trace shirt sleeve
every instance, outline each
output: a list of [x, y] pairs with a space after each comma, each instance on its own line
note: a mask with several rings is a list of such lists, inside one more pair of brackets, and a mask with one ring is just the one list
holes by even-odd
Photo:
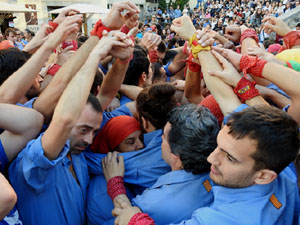
[[111, 112], [103, 112], [103, 119], [101, 125], [100, 129], [101, 128], [102, 128], [108, 121], [114, 117], [120, 116], [123, 115], [127, 115], [133, 117], [133, 116], [130, 110], [126, 105], [123, 105], [119, 107]]

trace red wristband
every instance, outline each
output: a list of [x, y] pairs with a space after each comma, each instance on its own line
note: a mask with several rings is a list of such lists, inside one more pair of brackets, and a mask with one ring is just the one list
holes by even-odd
[[47, 28], [46, 33], [47, 34], [49, 34], [55, 31], [55, 30], [58, 26], [58, 24], [52, 21], [50, 21], [49, 20], [48, 25], [52, 27], [52, 30], [51, 28]]
[[157, 51], [155, 50], [150, 50], [148, 54], [150, 59], [150, 63], [158, 62], [158, 58]]
[[289, 49], [296, 45], [300, 45], [300, 31], [292, 31], [290, 32], [286, 35], [285, 35], [283, 39], [284, 43], [282, 48], [281, 48], [280, 52], [284, 50]]
[[48, 69], [47, 74], [48, 74], [52, 76], [54, 76], [61, 67], [61, 66], [57, 64], [54, 64]]
[[257, 34], [254, 30], [250, 29], [246, 29], [241, 35], [240, 42], [241, 45], [243, 41], [243, 40], [247, 38], [251, 38], [255, 39], [256, 43], [260, 42], [259, 41]]
[[128, 224], [129, 225], [155, 225], [155, 222], [154, 221], [148, 214], [144, 213], [136, 213], [130, 220]]
[[101, 39], [103, 35], [102, 35], [104, 30], [107, 30], [105, 31], [110, 32], [111, 30], [111, 29], [107, 27], [102, 24], [102, 20], [100, 20], [102, 19], [98, 20], [94, 27], [94, 28], [90, 33], [90, 35], [94, 36], [98, 36], [99, 38], [100, 39]]
[[124, 194], [126, 195], [126, 190], [124, 185], [123, 178], [122, 176], [116, 176], [112, 178], [107, 182], [107, 192], [110, 197], [112, 200], [119, 195]]
[[124, 23], [123, 26], [122, 26], [120, 31], [123, 33], [128, 34], [128, 33], [130, 30]]
[[239, 97], [242, 101], [243, 102], [247, 100], [251, 99], [256, 96], [260, 95], [258, 90], [255, 88], [255, 84], [256, 84], [254, 81], [252, 82], [243, 77], [242, 77], [235, 88], [234, 89], [235, 94]]
[[191, 72], [200, 72], [201, 68], [202, 67], [198, 64], [194, 62], [193, 61], [192, 59], [194, 58], [192, 54], [193, 53], [190, 53], [188, 59], [186, 60], [186, 64], [188, 68]]
[[262, 75], [263, 69], [267, 61], [265, 60], [260, 59], [257, 57], [245, 55], [241, 57], [240, 62], [240, 68], [243, 72], [244, 76], [247, 77], [247, 73], [249, 73], [257, 77], [263, 77]]

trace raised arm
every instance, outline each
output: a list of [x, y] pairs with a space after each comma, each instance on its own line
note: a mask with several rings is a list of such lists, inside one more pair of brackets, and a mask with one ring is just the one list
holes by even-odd
[[[63, 91], [76, 73], [81, 67], [89, 55], [89, 54], [98, 42], [99, 38], [97, 35], [92, 35], [78, 50], [60, 69], [52, 80], [48, 86], [35, 102], [33, 107], [44, 115], [45, 121], [49, 121], [53, 113], [55, 107]], [[114, 3], [112, 8], [107, 16], [102, 22], [106, 29], [111, 30], [120, 29], [124, 22], [124, 16], [120, 13], [127, 9], [127, 17], [131, 13], [139, 12], [139, 10], [133, 3], [129, 2], [123, 2], [121, 3]]]
[[18, 70], [12, 75], [1, 85], [0, 92], [0, 102], [5, 103], [9, 103], [13, 104], [17, 103], [20, 99], [29, 89], [32, 85], [34, 80], [49, 57], [53, 49], [66, 38], [66, 36], [72, 32], [76, 31], [76, 29], [77, 21], [81, 20], [81, 16], [73, 16], [67, 18], [57, 29], [54, 33], [49, 36], [49, 38], [35, 54]]
[[98, 63], [99, 63], [100, 59], [106, 57], [106, 56], [113, 46], [121, 46], [126, 47], [125, 43], [118, 41], [116, 37], [103, 37], [98, 43], [85, 62], [81, 69], [76, 74], [68, 86], [59, 100], [54, 112], [53, 118], [48, 128], [42, 138], [42, 145], [45, 152], [45, 156], [51, 160], [56, 158], [65, 144], [70, 132], [80, 116], [86, 103], [94, 78]]

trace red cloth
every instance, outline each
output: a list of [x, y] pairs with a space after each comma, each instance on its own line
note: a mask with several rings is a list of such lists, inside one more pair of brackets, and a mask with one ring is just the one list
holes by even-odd
[[144, 213], [138, 213], [134, 215], [129, 222], [128, 225], [155, 225], [155, 222], [154, 221], [148, 214]]
[[283, 38], [284, 43], [280, 51], [280, 52], [287, 49], [291, 49], [292, 47], [296, 45], [300, 45], [300, 31], [293, 31], [289, 32], [287, 35], [286, 34]]
[[186, 59], [186, 64], [188, 68], [191, 72], [199, 72], [201, 70], [201, 66], [198, 64], [194, 62], [193, 63], [193, 58], [194, 58], [192, 53], [191, 51], [187, 60]]
[[[127, 33], [131, 30], [124, 24], [121, 28], [121, 30], [120, 31], [126, 34], [129, 34]], [[135, 40], [133, 36], [131, 34], [130, 38], [133, 42], [134, 44], [135, 42]]]
[[119, 195], [124, 194], [126, 195], [126, 189], [124, 185], [123, 177], [121, 176], [116, 176], [112, 178], [107, 182], [107, 192], [110, 197], [112, 200]]
[[53, 29], [49, 28], [46, 30], [46, 34], [49, 34], [55, 31], [55, 30], [58, 26], [58, 24], [54, 22], [50, 21], [49, 20], [48, 25], [52, 27], [52, 28]]
[[234, 89], [235, 94], [244, 102], [247, 100], [251, 99], [254, 97], [259, 95], [259, 91], [255, 88], [256, 82], [252, 82], [243, 77], [242, 77], [235, 88]]
[[240, 68], [243, 72], [244, 76], [247, 77], [247, 73], [248, 73], [257, 77], [263, 77], [262, 75], [263, 69], [265, 65], [267, 62], [266, 60], [260, 59], [257, 57], [245, 55], [241, 57], [240, 62]]
[[15, 47], [11, 41], [7, 40], [3, 40], [0, 44], [0, 50], [4, 50], [10, 48]]
[[224, 117], [223, 113], [222, 112], [220, 107], [214, 98], [213, 95], [210, 95], [201, 101], [200, 105], [204, 106], [209, 109], [212, 114], [217, 118], [219, 125], [221, 125], [223, 121]]
[[243, 40], [247, 38], [253, 38], [256, 42], [257, 44], [259, 41], [257, 34], [254, 30], [250, 29], [246, 29], [241, 35], [240, 42], [241, 45], [243, 41]]
[[102, 34], [105, 29], [108, 33], [109, 32], [112, 30], [110, 29], [107, 27], [106, 27], [102, 24], [102, 20], [100, 20], [102, 19], [98, 20], [94, 27], [94, 28], [90, 33], [91, 36], [98, 36], [99, 38], [100, 39], [101, 39], [103, 35]]
[[49, 69], [47, 72], [47, 74], [52, 75], [50, 76], [54, 76], [61, 67], [61, 66], [57, 64], [53, 64]]
[[129, 135], [134, 132], [141, 129], [140, 126], [139, 122], [134, 118], [129, 116], [118, 116], [109, 120], [100, 131], [96, 136], [93, 142], [90, 147], [93, 152], [97, 153], [101, 153], [105, 154], [109, 152], [114, 151], [117, 146]]

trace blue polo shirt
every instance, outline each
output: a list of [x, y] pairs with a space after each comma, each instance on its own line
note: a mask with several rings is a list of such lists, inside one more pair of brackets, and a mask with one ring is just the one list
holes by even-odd
[[[42, 133], [37, 139], [30, 141], [18, 156], [12, 163], [9, 169], [9, 177], [12, 185], [18, 196], [17, 206], [24, 225], [39, 225], [43, 224], [52, 225], [64, 224], [75, 225], [80, 225], [85, 224], [85, 210], [86, 192], [89, 180], [87, 165], [83, 154], [75, 155], [71, 155], [72, 162], [68, 159], [67, 154], [69, 150], [69, 140], [66, 144], [59, 155], [56, 160], [50, 160], [44, 156], [44, 151], [41, 142]], [[69, 170], [71, 163], [72, 163], [78, 182], [75, 179]]]
[[213, 201], [212, 185], [208, 173], [205, 173], [197, 175], [193, 175], [192, 173], [181, 170], [173, 171], [161, 176], [153, 186], [147, 189], [140, 195], [136, 196], [136, 198], [132, 199], [132, 204], [140, 208], [145, 213], [149, 214], [150, 217], [154, 219], [155, 223], [159, 225], [174, 223], [178, 223], [183, 220], [190, 219], [194, 211], [199, 208], [211, 205]]
[[299, 192], [296, 181], [296, 177], [288, 166], [284, 171], [281, 172], [276, 180], [269, 184], [261, 185], [254, 185], [244, 188], [228, 188], [220, 186], [213, 186], [214, 200], [212, 207], [206, 207], [196, 210], [190, 220], [182, 221], [179, 225], [217, 225], [215, 224], [229, 225], [294, 225], [298, 224], [300, 208]]
[[[124, 158], [125, 170], [124, 182], [127, 189], [127, 193], [130, 199], [137, 194], [141, 194], [144, 189], [152, 186], [160, 176], [170, 171], [170, 167], [165, 163], [161, 157], [162, 130], [157, 130], [150, 133], [144, 134], [144, 142], [145, 148], [141, 150], [132, 152], [120, 153]], [[106, 182], [103, 175], [101, 159], [107, 155], [105, 154], [97, 154], [90, 152], [84, 152], [88, 164], [90, 173], [96, 175], [91, 179], [88, 191], [87, 204], [87, 210], [88, 224], [105, 224], [105, 221], [112, 219], [111, 210], [114, 208], [111, 200], [107, 194], [106, 187]]]
[[0, 140], [0, 172], [3, 173], [5, 169], [8, 164], [8, 159], [4, 150], [1, 139]]

